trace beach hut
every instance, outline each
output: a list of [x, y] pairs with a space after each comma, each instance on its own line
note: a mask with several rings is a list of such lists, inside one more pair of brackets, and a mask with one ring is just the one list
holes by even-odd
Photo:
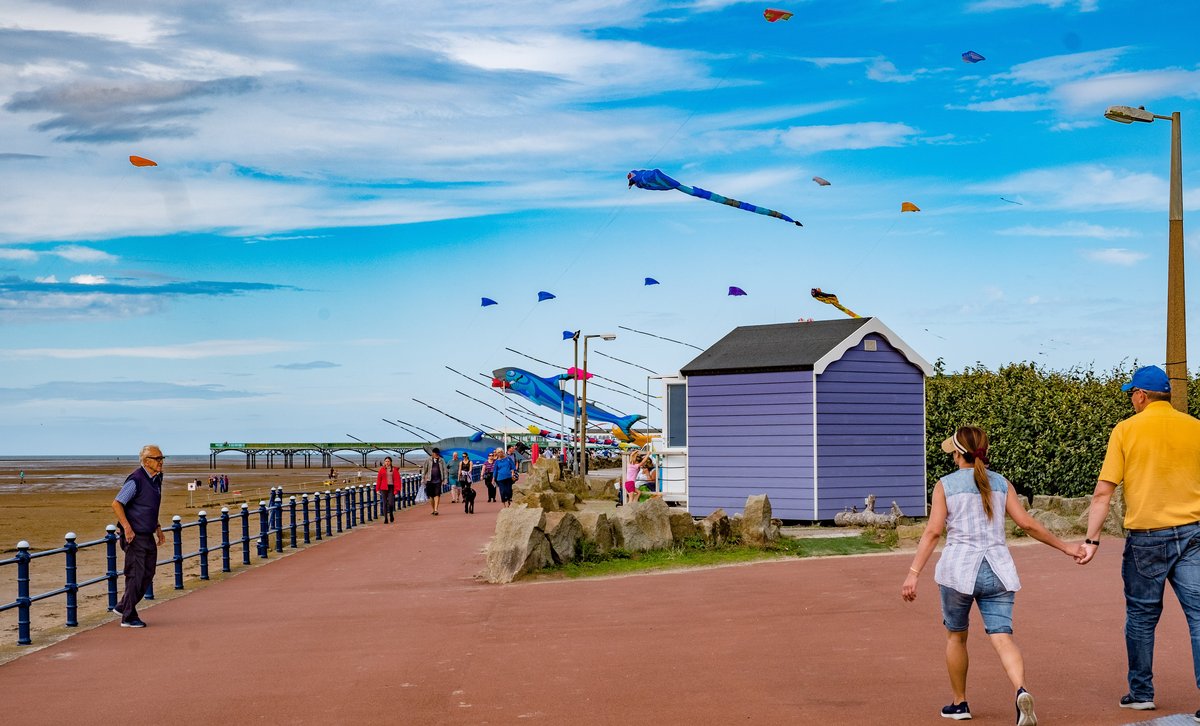
[[894, 500], [908, 516], [926, 515], [925, 418], [925, 379], [934, 369], [876, 317], [738, 327], [683, 367], [675, 383], [685, 394], [684, 417], [668, 417], [668, 432], [686, 452], [686, 500], [691, 513], [702, 517], [721, 507], [729, 514], [741, 511], [749, 494], [768, 493], [775, 517], [791, 520], [831, 520], [836, 513], [855, 507], [861, 510], [868, 494], [876, 495], [882, 511]]

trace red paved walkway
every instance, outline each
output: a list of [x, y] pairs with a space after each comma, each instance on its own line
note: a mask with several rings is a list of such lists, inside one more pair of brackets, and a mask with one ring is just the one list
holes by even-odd
[[[496, 587], [475, 581], [497, 505], [481, 504], [474, 518], [448, 507], [435, 519], [423, 507], [399, 514], [395, 525], [376, 524], [143, 612], [148, 628], [138, 632], [107, 624], [0, 667], [0, 722], [15, 724], [112, 724], [128, 713], [134, 722], [185, 724], [638, 724], [824, 723], [839, 724], [936, 724], [938, 708], [948, 700], [936, 590], [926, 577], [917, 604], [905, 605], [898, 596], [909, 554], [764, 563], [696, 572]], [[1014, 548], [1026, 590], [1018, 598], [1016, 622], [1039, 715], [1045, 724], [1114, 724], [1197, 709], [1200, 697], [1192, 681], [1187, 630], [1172, 598], [1159, 631], [1157, 713], [1135, 714], [1114, 706], [1125, 687], [1118, 543], [1109, 541], [1097, 562], [1083, 569], [1041, 545]], [[976, 619], [969, 695], [977, 723], [1012, 724], [1009, 688]]]

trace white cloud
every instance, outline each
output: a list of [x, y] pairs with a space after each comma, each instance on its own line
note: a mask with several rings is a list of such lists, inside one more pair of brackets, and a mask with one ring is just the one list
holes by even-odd
[[1050, 107], [1046, 94], [1036, 93], [967, 104], [963, 105], [948, 104], [947, 109], [987, 112], [1020, 112], [1045, 110]]
[[35, 348], [11, 350], [0, 354], [4, 357], [25, 359], [36, 358], [63, 359], [72, 360], [102, 358], [125, 358], [187, 360], [258, 355], [294, 351], [307, 347], [305, 343], [265, 339], [250, 339], [244, 340], [230, 339], [201, 341], [170, 345], [96, 348]]
[[1082, 253], [1086, 258], [1099, 263], [1123, 266], [1131, 266], [1147, 258], [1146, 253], [1120, 248], [1106, 248], [1108, 249], [1084, 250]]
[[1008, 72], [995, 75], [992, 80], [1010, 80], [1014, 82], [1048, 86], [1093, 75], [1105, 71], [1114, 66], [1117, 62], [1129, 49], [1125, 47], [1114, 47], [1100, 50], [1050, 56], [1014, 65]]
[[81, 274], [69, 278], [70, 283], [84, 285], [98, 285], [105, 284], [108, 282], [107, 278], [101, 275]]
[[883, 58], [873, 60], [867, 71], [867, 77], [872, 80], [883, 82], [898, 82], [903, 83], [910, 82], [916, 79], [916, 75], [912, 74], [901, 74], [893, 63]]
[[58, 283], [58, 278], [54, 275], [47, 276], [35, 277], [35, 282], [39, 283], [50, 284], [54, 284]]
[[870, 57], [801, 57], [798, 60], [816, 65], [820, 68], [826, 68], [831, 66], [844, 65], [853, 65], [867, 63], [874, 59]]
[[1073, 221], [1050, 227], [1039, 227], [1028, 225], [999, 230], [996, 234], [1012, 236], [1037, 237], [1080, 237], [1100, 239], [1112, 239], [1133, 237], [1137, 235], [1133, 230], [1122, 228], [1110, 228], [1083, 222]]
[[1074, 165], [1025, 171], [993, 182], [969, 186], [967, 190], [973, 193], [1008, 195], [1017, 190], [1023, 198], [1043, 209], [1068, 210], [1078, 211], [1117, 208], [1148, 211], [1164, 209], [1168, 195], [1168, 184], [1166, 179], [1154, 175], [1099, 165]]
[[17, 248], [6, 248], [0, 247], [0, 260], [5, 260], [27, 262], [32, 262], [38, 260], [38, 255], [36, 251], [27, 249]]
[[1081, 120], [1077, 121], [1062, 121], [1054, 124], [1049, 128], [1053, 132], [1062, 132], [1095, 127], [1101, 125], [1101, 122], [1096, 120]]
[[1132, 98], [1144, 104], [1167, 97], [1200, 98], [1200, 72], [1175, 69], [1161, 70], [1114, 73], [1065, 83], [1057, 88], [1055, 93], [1070, 107], [1079, 108], [1129, 102]]
[[61, 245], [49, 251], [48, 253], [69, 261], [79, 263], [110, 262], [116, 262], [119, 258], [101, 250], [78, 245]]
[[1099, 9], [1099, 0], [978, 0], [967, 7], [968, 11], [981, 12], [987, 12], [1000, 10], [1015, 9], [1038, 6], [1050, 9], [1075, 8], [1080, 12], [1093, 12]]
[[864, 149], [901, 146], [910, 143], [920, 131], [906, 124], [891, 122], [863, 122], [857, 123], [830, 125], [796, 126], [786, 130], [780, 136], [780, 140], [785, 147], [808, 152], [846, 149]]

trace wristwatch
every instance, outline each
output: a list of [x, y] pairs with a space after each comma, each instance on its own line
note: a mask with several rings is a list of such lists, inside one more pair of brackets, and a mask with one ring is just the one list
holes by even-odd
[[1085, 544], [1099, 546], [1100, 542], [1098, 540], [1094, 540], [1088, 539], [1085, 538]]

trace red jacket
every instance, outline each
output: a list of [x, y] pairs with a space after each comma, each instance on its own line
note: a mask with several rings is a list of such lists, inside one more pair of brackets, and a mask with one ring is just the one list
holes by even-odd
[[[376, 490], [381, 492], [386, 491], [389, 487], [387, 480], [386, 467], [381, 467], [377, 475]], [[392, 467], [392, 478], [391, 487], [397, 491], [401, 489], [401, 474], [398, 468]]]

